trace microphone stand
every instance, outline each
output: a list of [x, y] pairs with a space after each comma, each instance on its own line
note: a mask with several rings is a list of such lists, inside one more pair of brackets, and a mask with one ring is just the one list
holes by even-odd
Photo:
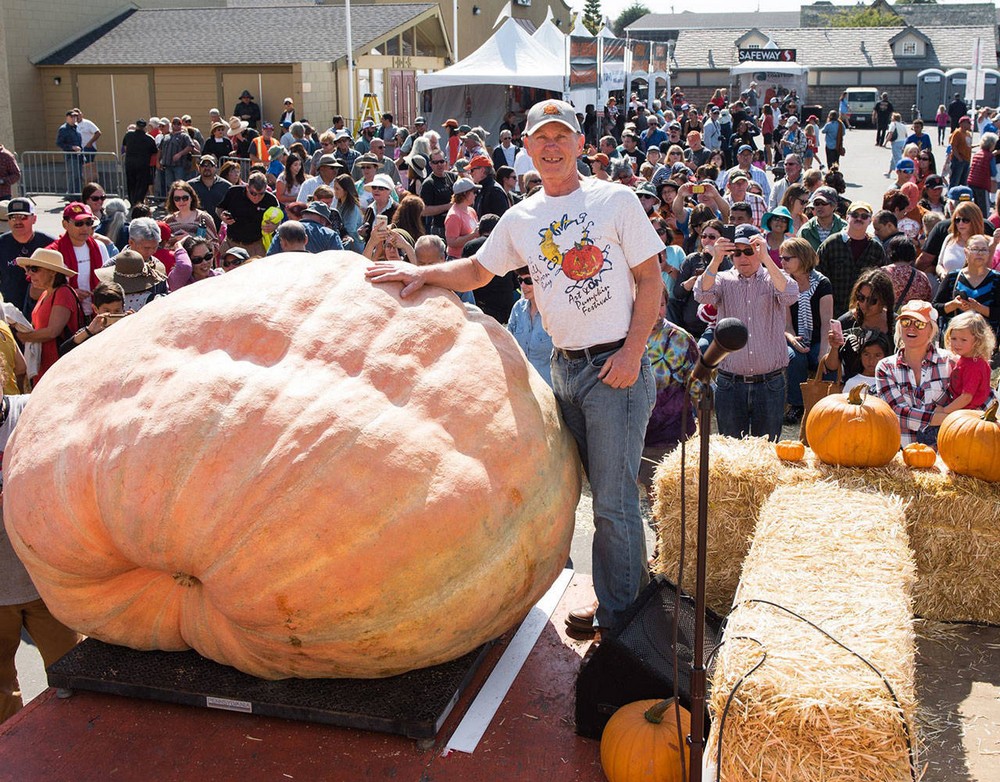
[[706, 680], [704, 655], [706, 608], [706, 576], [709, 474], [709, 450], [711, 419], [714, 406], [714, 393], [710, 383], [706, 381], [698, 403], [698, 422], [700, 443], [697, 524], [694, 646], [691, 674], [691, 732], [689, 737], [690, 755], [690, 782], [702, 782], [702, 764], [705, 742]]

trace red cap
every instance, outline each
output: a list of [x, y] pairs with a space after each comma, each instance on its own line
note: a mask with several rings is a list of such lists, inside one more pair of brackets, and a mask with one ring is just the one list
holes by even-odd
[[93, 218], [94, 216], [90, 208], [86, 204], [79, 202], [72, 202], [64, 208], [62, 215], [63, 220], [73, 221], [83, 217]]
[[172, 235], [172, 231], [170, 227], [163, 221], [157, 221], [157, 225], [159, 228], [161, 236], [161, 243], [165, 243], [170, 239]]
[[458, 128], [459, 124], [457, 120], [452, 118], [447, 120], [443, 123], [442, 127]]
[[469, 170], [481, 167], [492, 167], [492, 161], [487, 155], [477, 155], [469, 161]]

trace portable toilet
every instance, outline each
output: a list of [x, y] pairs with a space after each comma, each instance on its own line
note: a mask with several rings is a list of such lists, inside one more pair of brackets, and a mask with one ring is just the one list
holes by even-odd
[[924, 70], [917, 74], [916, 91], [916, 104], [919, 115], [927, 123], [933, 123], [938, 107], [943, 104], [947, 106], [950, 101], [946, 99], [945, 88], [945, 73], [937, 68]]
[[1000, 71], [992, 69], [985, 69], [984, 99], [978, 104], [994, 108], [1000, 106]]
[[955, 93], [958, 93], [959, 97], [964, 99], [968, 75], [967, 69], [961, 68], [956, 68], [950, 70], [945, 73], [945, 86], [943, 103], [947, 106], [954, 98]]

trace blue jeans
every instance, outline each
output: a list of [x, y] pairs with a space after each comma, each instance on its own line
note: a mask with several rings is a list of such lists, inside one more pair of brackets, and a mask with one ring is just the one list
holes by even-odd
[[165, 167], [165, 188], [164, 192], [166, 195], [166, 190], [170, 188], [173, 183], [177, 181], [187, 181], [187, 171], [185, 163], [178, 165], [173, 165]]
[[811, 346], [808, 353], [800, 353], [789, 346], [788, 350], [789, 362], [787, 370], [787, 401], [789, 405], [802, 408], [803, 402], [800, 384], [806, 381], [812, 371], [818, 367], [819, 355], [819, 343]]
[[962, 185], [966, 185], [970, 167], [970, 162], [962, 161], [952, 158], [950, 172], [949, 187], [953, 187]]
[[614, 351], [577, 359], [568, 359], [554, 351], [551, 367], [553, 387], [564, 421], [576, 440], [583, 465], [592, 489], [595, 530], [592, 550], [594, 587], [599, 603], [596, 618], [599, 627], [612, 628], [636, 598], [648, 580], [646, 548], [637, 481], [646, 428], [655, 400], [655, 384], [648, 358], [643, 357], [639, 377], [632, 386], [622, 389], [611, 388], [598, 378], [598, 373]]
[[66, 185], [66, 191], [67, 195], [73, 196], [73, 200], [80, 197], [82, 186], [82, 156], [78, 153], [74, 153], [65, 155]]
[[763, 436], [775, 441], [780, 439], [783, 421], [786, 390], [786, 380], [783, 372], [765, 381], [753, 383], [732, 380], [720, 373], [717, 377], [715, 404], [719, 433], [730, 437]]
[[890, 176], [894, 173], [896, 164], [900, 161], [905, 144], [905, 139], [902, 139], [891, 142], [891, 159], [889, 169]]

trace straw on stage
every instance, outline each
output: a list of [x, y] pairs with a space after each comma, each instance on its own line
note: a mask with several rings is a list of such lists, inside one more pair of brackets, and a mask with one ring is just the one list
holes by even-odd
[[[743, 572], [736, 607], [730, 616], [712, 677], [710, 706], [714, 722], [707, 750], [713, 762], [722, 736], [720, 782], [904, 782], [910, 779], [909, 745], [916, 707], [914, 691], [915, 647], [910, 595], [915, 579], [915, 567], [905, 534], [903, 503], [895, 497], [848, 489], [831, 482], [779, 486], [763, 506]], [[886, 679], [813, 627], [772, 605], [754, 601], [772, 601], [811, 621], [873, 665]], [[745, 675], [726, 713], [724, 725], [721, 718], [731, 692]], [[763, 664], [747, 675], [763, 658]]]
[[[901, 497], [906, 503], [906, 526], [916, 558], [918, 581], [914, 591], [916, 614], [941, 621], [974, 621], [1000, 625], [1000, 485], [949, 473], [939, 459], [937, 467], [928, 470], [910, 469], [898, 457], [886, 467], [869, 469], [833, 467], [817, 461], [809, 448], [802, 463], [780, 461], [771, 442], [760, 438], [735, 439], [715, 435], [711, 439], [707, 597], [710, 608], [725, 614], [731, 605], [750, 538], [764, 502], [779, 485], [799, 485], [834, 479], [845, 487]], [[658, 526], [659, 553], [655, 569], [675, 581], [679, 559], [680, 525], [680, 449], [667, 456], [656, 471], [654, 513]], [[699, 443], [691, 440], [687, 446], [688, 543], [684, 582], [688, 592], [693, 591], [695, 560], [695, 529]]]

